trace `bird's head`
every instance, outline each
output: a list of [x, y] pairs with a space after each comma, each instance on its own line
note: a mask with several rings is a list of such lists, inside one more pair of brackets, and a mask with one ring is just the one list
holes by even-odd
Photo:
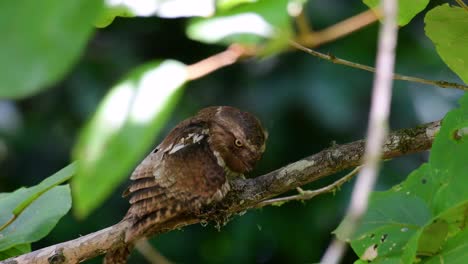
[[[196, 116], [208, 121], [210, 129], [210, 140], [209, 138], [210, 147], [218, 158], [218, 162], [224, 163], [230, 171], [242, 174], [252, 170], [257, 162], [261, 157], [265, 149], [265, 144], [267, 137], [267, 133], [263, 128], [261, 124], [257, 118], [248, 112], [243, 112], [236, 108], [227, 106], [216, 106], [203, 109]], [[223, 159], [220, 162], [219, 158]]]

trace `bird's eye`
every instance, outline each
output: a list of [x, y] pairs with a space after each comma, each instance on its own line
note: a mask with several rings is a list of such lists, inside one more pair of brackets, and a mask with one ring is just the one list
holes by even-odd
[[234, 142], [237, 147], [242, 147], [243, 146], [242, 142], [238, 139], [236, 139], [235, 142]]

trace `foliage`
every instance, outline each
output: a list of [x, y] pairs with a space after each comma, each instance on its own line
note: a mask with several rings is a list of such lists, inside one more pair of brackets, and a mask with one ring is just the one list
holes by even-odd
[[[468, 156], [468, 136], [458, 133], [468, 126], [468, 93], [460, 101], [460, 108], [450, 111], [443, 121], [443, 125], [433, 144], [429, 162], [423, 165], [408, 176], [405, 181], [389, 190], [384, 192], [375, 192], [371, 197], [368, 211], [355, 235], [351, 238], [341, 236], [341, 231], [346, 225], [346, 219], [335, 232], [340, 239], [349, 241], [357, 254], [364, 260], [371, 260], [376, 263], [385, 263], [395, 259], [403, 263], [411, 263], [417, 258], [431, 262], [443, 259], [445, 263], [453, 263], [450, 256], [454, 246], [452, 240], [461, 242], [460, 236], [464, 236], [468, 207], [468, 192], [466, 192], [466, 179], [460, 176], [465, 174], [468, 169], [465, 157]], [[457, 255], [458, 261], [464, 262], [468, 261], [465, 255]], [[458, 246], [465, 246], [465, 241]], [[369, 255], [370, 250], [375, 253]]]
[[5, 250], [0, 252], [0, 260], [7, 259], [7, 258], [17, 256], [22, 254], [27, 253], [31, 251], [31, 246], [28, 242], [28, 244], [18, 245]]
[[[94, 25], [101, 28], [110, 26], [116, 17], [138, 17], [157, 16], [161, 18], [173, 18], [188, 17], [185, 31], [188, 38], [207, 44], [228, 45], [235, 43], [262, 48], [262, 54], [275, 55], [286, 51], [288, 40], [295, 37], [292, 15], [288, 11], [293, 5], [303, 5], [307, 1], [291, 0], [233, 0], [105, 1], [104, 7], [101, 1], [79, 0], [62, 1], [48, 0], [43, 2], [25, 1], [5, 1], [0, 4], [0, 28], [8, 33], [0, 45], [0, 98], [24, 98], [45, 90], [61, 80], [76, 62], [91, 37]], [[187, 66], [177, 61], [166, 58], [161, 61], [146, 63], [132, 70], [125, 78], [110, 89], [78, 136], [72, 155], [77, 164], [73, 163], [33, 187], [19, 189], [10, 193], [0, 193], [0, 260], [30, 251], [32, 243], [46, 236], [71, 207], [70, 185], [60, 185], [71, 179], [75, 215], [84, 218], [98, 208], [113, 193], [148, 150], [155, 137], [159, 134], [185, 91], [181, 88], [188, 82]], [[357, 263], [373, 260], [377, 263], [421, 261], [428, 264], [443, 259], [446, 263], [467, 262], [468, 232], [465, 228], [468, 202], [465, 174], [468, 168], [463, 158], [468, 156], [466, 129], [468, 125], [468, 98], [466, 94], [460, 102], [460, 108], [450, 112], [444, 120], [441, 132], [434, 143], [429, 162], [410, 174], [404, 182], [387, 191], [374, 193], [370, 201], [370, 208], [356, 235], [350, 239], [352, 247], [361, 259]], [[426, 35], [431, 39], [444, 62], [467, 83], [466, 63], [468, 59], [467, 32], [468, 12], [464, 9], [446, 4], [434, 8], [425, 14]], [[405, 26], [428, 5], [428, 0], [399, 1], [398, 25]], [[367, 6], [375, 8], [379, 1], [363, 0]], [[296, 80], [294, 74], [285, 86]], [[223, 243], [213, 243], [219, 248]], [[335, 232], [340, 236], [340, 227]]]
[[[403, 26], [409, 23], [413, 18], [415, 16], [425, 8], [429, 2], [429, 0], [414, 0], [410, 1], [402, 0], [398, 0], [398, 18], [397, 18], [399, 26]], [[372, 8], [376, 8], [379, 6], [380, 2], [379, 0], [363, 0], [364, 3], [368, 6]]]
[[187, 75], [184, 64], [174, 61], [166, 61], [159, 63], [150, 63], [137, 69], [121, 82], [111, 89], [87, 127], [84, 128], [82, 135], [75, 149], [74, 156], [79, 162], [77, 173], [72, 182], [75, 205], [74, 209], [79, 217], [84, 217], [92, 210], [99, 206], [110, 194], [120, 182], [124, 180], [136, 162], [143, 157], [154, 137], [163, 126], [181, 94], [180, 87], [184, 84]]
[[0, 97], [7, 98], [18, 98], [28, 96], [48, 87], [62, 78], [78, 58], [92, 32], [92, 24], [101, 10], [102, 2], [94, 0], [73, 0], [69, 1], [53, 0], [45, 1], [1, 1], [0, 6], [0, 29], [7, 37], [3, 38], [0, 53]]
[[425, 18], [426, 25], [425, 30], [427, 35], [434, 43], [437, 49], [437, 51], [446, 64], [456, 73], [457, 73], [464, 82], [468, 82], [468, 51], [465, 44], [468, 39], [468, 31], [466, 27], [468, 20], [468, 11], [462, 8], [451, 6], [448, 4], [447, 4], [436, 7], [428, 12]]
[[68, 180], [75, 173], [75, 165], [71, 164], [43, 181], [39, 184], [35, 186], [27, 188], [21, 188], [11, 193], [3, 193], [0, 197], [0, 259], [5, 258], [30, 251], [30, 243], [39, 240], [48, 234], [58, 222], [60, 218], [66, 214], [71, 207], [71, 200], [70, 189], [68, 185], [58, 186]]
[[277, 52], [285, 48], [292, 33], [290, 18], [287, 13], [288, 0], [266, 1], [254, 1], [250, 3], [245, 3], [241, 5], [231, 5], [231, 8], [225, 7], [215, 15], [209, 18], [200, 18], [192, 19], [187, 27], [187, 35], [191, 38], [195, 40], [210, 44], [217, 43], [227, 44], [236, 43], [240, 43], [248, 45], [261, 44], [265, 39], [269, 41], [269, 52], [275, 51]]

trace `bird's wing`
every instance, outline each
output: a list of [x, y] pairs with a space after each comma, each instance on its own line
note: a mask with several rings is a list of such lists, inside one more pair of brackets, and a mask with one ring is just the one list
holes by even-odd
[[176, 127], [158, 147], [155, 151], [148, 155], [136, 169], [131, 176], [132, 182], [127, 191], [131, 206], [126, 217], [132, 219], [134, 224], [127, 234], [125, 240], [129, 241], [143, 234], [154, 225], [166, 221], [183, 212], [188, 212], [199, 209], [202, 205], [207, 204], [214, 200], [219, 200], [229, 191], [229, 185], [226, 179], [224, 168], [218, 164], [217, 158], [213, 153], [208, 144], [208, 131], [203, 125], [197, 124], [182, 124]]

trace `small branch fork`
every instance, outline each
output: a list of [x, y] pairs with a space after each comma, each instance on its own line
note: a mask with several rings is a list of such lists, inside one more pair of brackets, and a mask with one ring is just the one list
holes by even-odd
[[306, 46], [314, 47], [330, 42], [348, 35], [356, 31], [372, 24], [378, 20], [380, 16], [380, 10], [376, 9], [377, 10], [367, 10], [361, 13], [349, 18], [339, 22], [320, 31], [312, 32], [314, 31], [304, 32], [299, 32], [303, 34], [301, 34], [296, 38], [299, 43]]
[[[164, 223], [156, 229], [157, 234], [166, 232], [189, 225], [209, 221], [213, 221], [220, 225], [225, 224], [230, 217], [250, 209], [256, 208], [264, 201], [267, 206], [271, 198], [306, 184], [347, 169], [353, 168], [361, 164], [364, 152], [365, 140], [360, 140], [346, 144], [333, 146], [318, 153], [261, 176], [249, 179], [238, 179], [231, 182], [231, 190], [222, 202], [205, 209], [200, 215], [185, 215]], [[130, 223], [123, 221], [115, 225], [73, 240], [54, 245], [0, 262], [0, 264], [24, 264], [28, 263], [41, 264], [78, 263], [105, 253], [110, 250], [124, 245], [124, 234]], [[399, 130], [389, 134], [385, 141], [382, 155], [382, 159], [389, 159], [413, 153], [429, 150], [435, 135], [440, 130], [440, 122], [439, 121], [412, 128]], [[326, 187], [331, 190], [344, 183], [347, 179], [343, 180]], [[350, 177], [356, 172], [352, 172], [344, 178]], [[304, 191], [304, 195], [309, 195], [309, 191]]]
[[295, 187], [299, 194], [290, 196], [270, 199], [260, 202], [254, 208], [259, 208], [270, 205], [277, 206], [290, 201], [302, 201], [311, 199], [319, 195], [331, 192], [335, 192], [338, 189], [345, 183], [352, 179], [357, 173], [362, 166], [358, 166], [349, 173], [343, 177], [329, 185], [315, 190], [304, 190], [300, 187]]

